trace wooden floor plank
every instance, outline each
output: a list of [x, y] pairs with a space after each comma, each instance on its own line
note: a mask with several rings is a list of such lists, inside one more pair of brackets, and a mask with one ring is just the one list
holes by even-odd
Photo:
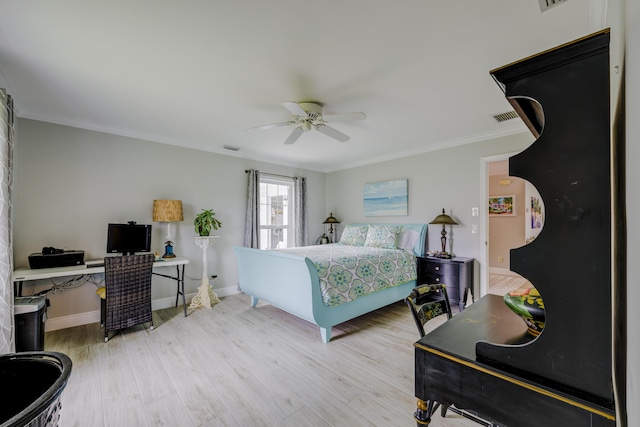
[[100, 363], [100, 383], [102, 387], [103, 409], [106, 426], [143, 425], [148, 425], [148, 420], [144, 408], [143, 400], [138, 388], [132, 367], [126, 354], [120, 354], [114, 356], [103, 358]]
[[[225, 297], [211, 309], [189, 310], [189, 317], [184, 317], [182, 307], [154, 311], [154, 331], [146, 325], [112, 333], [106, 344], [98, 323], [46, 333], [45, 350], [68, 353], [74, 364], [70, 380], [63, 394], [62, 426], [207, 426], [211, 427], [270, 426], [369, 426], [394, 427], [414, 425], [415, 398], [413, 394], [414, 343], [418, 338], [417, 330], [404, 303], [396, 303], [333, 328], [333, 338], [329, 344], [322, 343], [318, 327], [264, 303], [252, 309], [247, 296], [241, 294]], [[445, 420], [435, 414], [431, 427], [461, 427], [478, 425], [455, 414], [448, 414]], [[428, 331], [442, 322], [437, 319], [426, 324]]]

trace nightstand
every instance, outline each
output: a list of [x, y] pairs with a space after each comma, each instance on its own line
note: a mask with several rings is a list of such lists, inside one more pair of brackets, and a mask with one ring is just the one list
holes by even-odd
[[474, 258], [456, 257], [449, 259], [444, 259], [433, 257], [417, 257], [417, 285], [444, 283], [447, 288], [447, 294], [451, 304], [458, 304], [460, 311], [465, 308], [468, 292], [470, 289], [473, 297], [473, 272]]

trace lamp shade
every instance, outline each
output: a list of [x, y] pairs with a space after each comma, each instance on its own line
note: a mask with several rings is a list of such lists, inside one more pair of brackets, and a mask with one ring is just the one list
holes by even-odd
[[452, 225], [458, 225], [458, 223], [452, 218], [448, 215], [445, 214], [445, 209], [443, 209], [441, 214], [439, 215], [432, 221], [428, 224], [433, 224]]
[[330, 213], [330, 216], [322, 223], [325, 224], [339, 224], [340, 222], [334, 217], [332, 213]]
[[183, 221], [183, 211], [182, 204], [181, 200], [154, 200], [153, 205], [153, 222], [172, 222]]

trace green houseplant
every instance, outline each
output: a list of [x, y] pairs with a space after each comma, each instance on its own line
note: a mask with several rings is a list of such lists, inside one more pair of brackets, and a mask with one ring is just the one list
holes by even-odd
[[212, 229], [216, 230], [221, 227], [222, 223], [215, 217], [215, 212], [211, 209], [207, 210], [203, 209], [203, 212], [195, 216], [194, 224], [196, 233], [200, 236], [209, 236]]

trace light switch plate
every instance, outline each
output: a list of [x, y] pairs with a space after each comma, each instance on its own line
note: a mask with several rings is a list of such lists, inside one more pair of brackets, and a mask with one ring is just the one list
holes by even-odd
[[479, 216], [479, 208], [477, 207], [472, 207], [472, 216], [476, 217]]
[[475, 224], [473, 224], [472, 227], [472, 234], [478, 234], [478, 226]]

